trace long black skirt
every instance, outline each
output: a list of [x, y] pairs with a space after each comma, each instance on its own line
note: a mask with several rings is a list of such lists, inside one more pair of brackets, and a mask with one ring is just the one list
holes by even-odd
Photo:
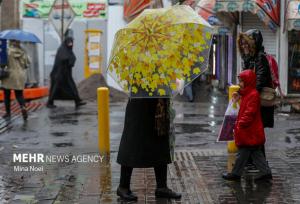
[[155, 130], [155, 115], [158, 99], [129, 99], [126, 109], [125, 120], [124, 128], [120, 144], [119, 149], [117, 160], [118, 163], [125, 166], [137, 168], [145, 168], [168, 164], [171, 163], [169, 140], [169, 134], [163, 135], [158, 136], [158, 134]]

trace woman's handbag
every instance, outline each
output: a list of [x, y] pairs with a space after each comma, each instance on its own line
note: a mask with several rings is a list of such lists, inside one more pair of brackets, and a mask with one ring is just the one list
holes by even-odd
[[275, 104], [276, 97], [276, 93], [275, 89], [267, 87], [263, 87], [262, 91], [260, 92], [261, 106], [268, 107], [274, 106]]
[[1, 65], [0, 70], [0, 80], [7, 78], [9, 75], [9, 71], [8, 71], [6, 66], [2, 67]]

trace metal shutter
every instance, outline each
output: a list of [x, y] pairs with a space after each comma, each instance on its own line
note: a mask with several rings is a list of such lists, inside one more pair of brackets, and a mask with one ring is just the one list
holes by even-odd
[[272, 55], [276, 57], [277, 53], [276, 49], [277, 47], [277, 37], [276, 33], [272, 32], [258, 17], [258, 16], [249, 12], [243, 12], [242, 15], [242, 31], [246, 31], [250, 29], [258, 29], [262, 32], [263, 38], [263, 44], [267, 53]]

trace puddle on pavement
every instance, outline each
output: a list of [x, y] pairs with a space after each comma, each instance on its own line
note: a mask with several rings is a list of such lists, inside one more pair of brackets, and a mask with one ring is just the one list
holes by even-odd
[[285, 132], [288, 134], [300, 134], [300, 128], [296, 128], [294, 129], [290, 129]]
[[56, 147], [66, 147], [73, 146], [73, 143], [54, 143], [52, 144]]
[[212, 131], [208, 129], [205, 129], [205, 127], [210, 127], [210, 125], [208, 124], [189, 124], [177, 123], [175, 124], [176, 132], [177, 133], [194, 133], [198, 132], [211, 133]]
[[195, 114], [191, 113], [189, 114], [183, 114], [183, 117], [186, 118], [193, 118], [208, 117], [212, 117], [210, 116], [216, 117], [220, 117], [224, 115], [218, 114], [207, 114], [209, 115], [205, 114]]
[[298, 141], [300, 141], [300, 136], [295, 136], [295, 139]]
[[19, 201], [23, 203], [37, 203], [37, 200], [35, 200], [35, 196], [33, 195], [15, 195], [14, 199], [12, 200], [15, 201]]
[[78, 120], [76, 119], [65, 119], [63, 118], [59, 119], [60, 118], [56, 119], [57, 120], [53, 121], [53, 124], [68, 124], [77, 125], [78, 124]]
[[53, 133], [49, 133], [53, 136], [58, 137], [62, 137], [67, 135], [68, 134], [70, 133], [68, 132], [51, 132]]
[[233, 190], [234, 194], [234, 195], [239, 202], [240, 203], [266, 203], [266, 201], [270, 196], [272, 189], [272, 183], [268, 182], [254, 183], [252, 178], [250, 176], [250, 178], [246, 180], [243, 182], [233, 182], [228, 184], [229, 187]]

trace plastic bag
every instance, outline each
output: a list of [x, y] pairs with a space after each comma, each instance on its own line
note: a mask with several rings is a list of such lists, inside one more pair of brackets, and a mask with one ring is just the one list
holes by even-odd
[[226, 110], [222, 125], [218, 136], [217, 142], [224, 141], [230, 141], [234, 140], [233, 133], [234, 128], [237, 117], [239, 110], [239, 103], [237, 102], [230, 101]]

